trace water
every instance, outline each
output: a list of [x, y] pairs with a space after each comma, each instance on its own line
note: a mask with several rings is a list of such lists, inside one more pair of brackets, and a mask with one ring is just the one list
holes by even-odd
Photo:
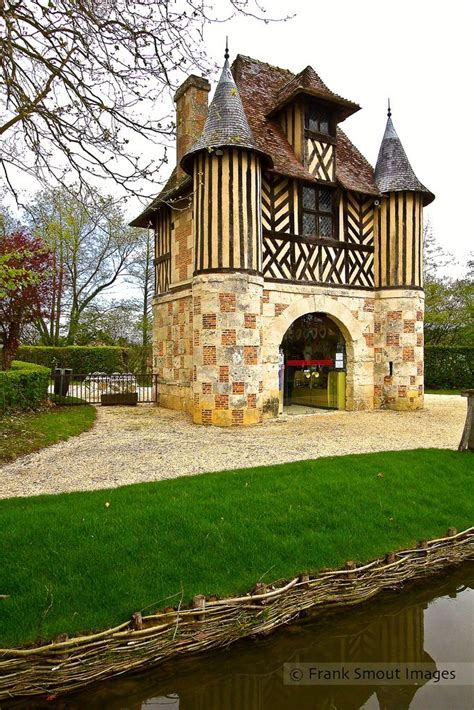
[[474, 707], [473, 686], [437, 685], [431, 681], [419, 686], [383, 685], [351, 686], [304, 686], [284, 685], [283, 678], [283, 663], [364, 662], [424, 662], [440, 669], [444, 662], [474, 662], [474, 564], [466, 564], [445, 574], [398, 592], [387, 592], [367, 604], [324, 618], [309, 618], [281, 629], [265, 639], [241, 641], [225, 649], [168, 662], [164, 665], [140, 674], [118, 678], [92, 686], [82, 692], [54, 702], [37, 702], [15, 703], [15, 707], [102, 710], [282, 710], [297, 708], [303, 710], [374, 710], [378, 708], [385, 710], [469, 710]]

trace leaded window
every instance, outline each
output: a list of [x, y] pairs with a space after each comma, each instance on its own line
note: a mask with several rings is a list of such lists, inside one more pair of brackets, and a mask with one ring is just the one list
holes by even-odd
[[333, 213], [334, 191], [325, 187], [304, 185], [302, 193], [302, 230], [303, 236], [323, 238], [333, 238], [334, 234], [334, 220]]
[[327, 135], [330, 133], [330, 128], [329, 113], [314, 105], [310, 105], [307, 109], [306, 116], [306, 128], [310, 131]]

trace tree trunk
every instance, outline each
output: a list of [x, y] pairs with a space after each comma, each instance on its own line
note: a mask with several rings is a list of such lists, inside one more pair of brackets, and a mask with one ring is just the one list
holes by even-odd
[[10, 327], [5, 338], [5, 330], [4, 333], [4, 339], [2, 351], [2, 370], [9, 370], [18, 350], [20, 329], [18, 323], [10, 323]]

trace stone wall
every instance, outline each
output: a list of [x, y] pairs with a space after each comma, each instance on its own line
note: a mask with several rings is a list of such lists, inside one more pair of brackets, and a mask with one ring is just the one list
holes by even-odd
[[278, 386], [279, 348], [284, 335], [294, 320], [307, 313], [318, 312], [327, 314], [342, 331], [346, 344], [346, 410], [357, 410], [380, 408], [415, 409], [423, 407], [423, 294], [419, 291], [386, 290], [377, 292], [361, 290], [264, 282], [262, 278], [245, 274], [202, 274], [194, 278], [191, 289], [156, 299], [154, 307], [154, 366], [159, 378], [158, 390], [160, 406], [191, 412], [196, 423], [224, 426], [250, 425], [278, 415], [279, 390]]
[[423, 335], [424, 297], [423, 292], [416, 290], [386, 290], [378, 292], [376, 304], [374, 325], [375, 329], [374, 368], [375, 376], [374, 387], [375, 403], [377, 407], [385, 407], [397, 409], [417, 409], [423, 407], [424, 397], [423, 381], [424, 369]]
[[180, 293], [156, 298], [153, 307], [153, 358], [154, 372], [158, 377], [158, 404], [162, 407], [192, 412], [192, 399], [191, 386], [193, 363], [193, 354], [192, 335], [193, 319], [191, 289]]
[[256, 424], [262, 420], [263, 389], [261, 355], [261, 299], [263, 283], [262, 278], [240, 273], [199, 275], [193, 279], [193, 413], [194, 423], [233, 426]]

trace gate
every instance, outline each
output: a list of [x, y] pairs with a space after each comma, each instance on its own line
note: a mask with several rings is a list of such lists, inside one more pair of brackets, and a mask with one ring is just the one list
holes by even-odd
[[69, 405], [76, 404], [129, 405], [145, 403], [155, 403], [157, 399], [157, 386], [158, 376], [150, 373], [114, 373], [110, 374], [97, 372], [84, 374], [75, 373], [70, 370], [56, 370], [51, 379], [48, 391], [50, 399], [55, 403]]

